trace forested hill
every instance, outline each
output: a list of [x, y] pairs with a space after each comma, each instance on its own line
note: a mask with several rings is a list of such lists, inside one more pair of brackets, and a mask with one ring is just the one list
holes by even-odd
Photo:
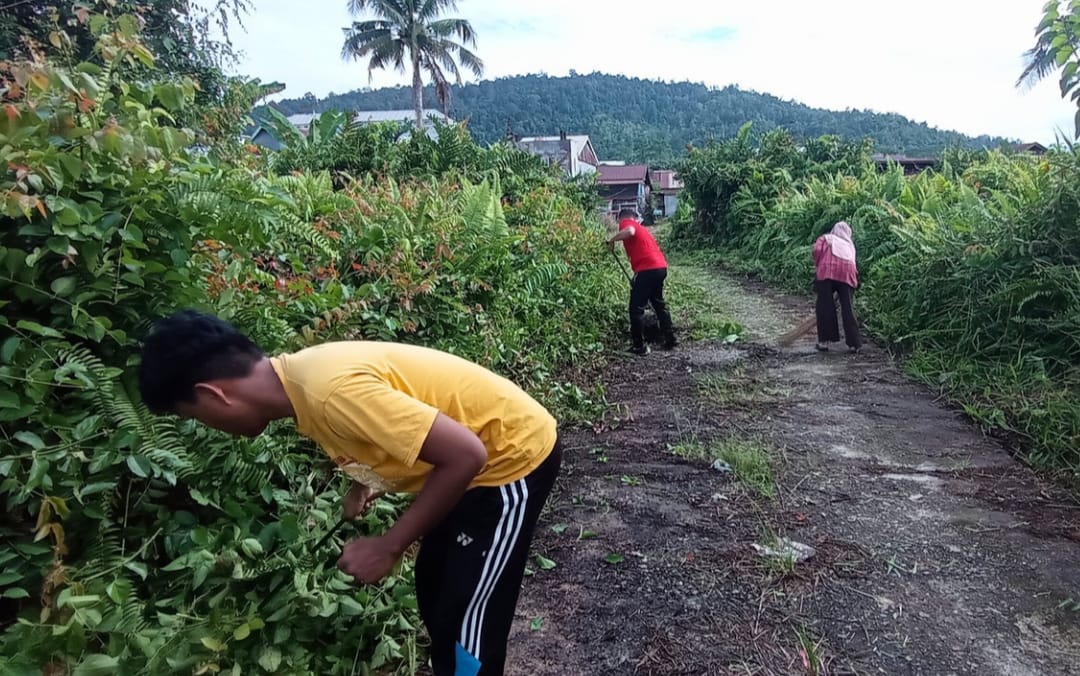
[[[912, 155], [936, 153], [949, 145], [996, 146], [1004, 140], [985, 136], [975, 138], [930, 127], [895, 114], [882, 114], [865, 111], [828, 111], [731, 86], [714, 90], [700, 84], [658, 82], [605, 74], [573, 75], [566, 77], [532, 75], [509, 77], [455, 88], [450, 113], [456, 119], [469, 119], [469, 128], [477, 139], [490, 143], [506, 136], [508, 129], [519, 135], [546, 135], [560, 132], [591, 135], [601, 159], [643, 160], [661, 164], [682, 155], [687, 143], [702, 144], [710, 139], [730, 137], [747, 121], [753, 122], [755, 133], [781, 126], [804, 138], [834, 133], [852, 140], [872, 137], [878, 150]], [[274, 104], [285, 114], [319, 112], [329, 109], [377, 110], [411, 107], [410, 91], [404, 87], [330, 95], [321, 100], [311, 95]], [[432, 89], [425, 91], [425, 104], [432, 108], [437, 107]]]

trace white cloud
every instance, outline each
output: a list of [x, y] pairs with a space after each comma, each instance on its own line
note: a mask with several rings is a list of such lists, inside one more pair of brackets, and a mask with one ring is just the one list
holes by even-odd
[[[699, 3], [676, 0], [549, 0], [536, 4], [503, 0], [461, 0], [456, 15], [470, 19], [479, 33], [478, 52], [487, 64], [487, 77], [542, 72], [554, 75], [597, 71], [676, 81], [687, 80], [718, 86], [731, 84], [830, 109], [863, 108], [896, 113], [940, 127], [975, 134], [985, 133], [1052, 142], [1057, 127], [1071, 133], [1074, 108], [1061, 100], [1053, 77], [1027, 92], [1013, 86], [1022, 68], [1022, 53], [1032, 45], [1044, 0], [1012, 0], [992, 6], [984, 0], [910, 0], [900, 3], [877, 0], [785, 0]], [[345, 0], [318, 0], [300, 4], [289, 0], [254, 0], [254, 12], [246, 19], [247, 32], [233, 36], [246, 55], [239, 72], [288, 84], [287, 96], [299, 96], [309, 91], [319, 96], [369, 86], [365, 65], [340, 60], [341, 28], [350, 22]], [[402, 84], [407, 78], [394, 73], [376, 73], [371, 86]]]

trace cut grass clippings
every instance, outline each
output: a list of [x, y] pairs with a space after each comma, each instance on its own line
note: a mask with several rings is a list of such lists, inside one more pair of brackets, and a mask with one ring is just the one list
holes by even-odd
[[737, 407], [742, 408], [774, 402], [785, 398], [790, 395], [790, 389], [770, 384], [765, 380], [750, 374], [744, 366], [738, 365], [724, 371], [704, 374], [697, 377], [698, 393], [711, 402], [727, 408]]
[[694, 340], [719, 340], [727, 342], [735, 342], [742, 338], [745, 332], [743, 326], [732, 318], [730, 310], [720, 300], [723, 296], [713, 292], [704, 285], [703, 281], [711, 277], [704, 268], [690, 266], [674, 265], [669, 268], [665, 293], [676, 324], [688, 327], [690, 336]]
[[774, 449], [764, 440], [757, 438], [736, 438], [735, 437], [705, 443], [699, 442], [686, 442], [672, 447], [671, 452], [686, 459], [712, 463], [718, 459], [728, 463], [737, 480], [750, 491], [767, 498], [774, 498], [777, 492], [773, 471], [773, 463]]

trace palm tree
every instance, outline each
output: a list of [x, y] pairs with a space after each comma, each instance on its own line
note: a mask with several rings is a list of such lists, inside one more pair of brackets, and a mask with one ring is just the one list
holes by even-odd
[[369, 83], [374, 70], [393, 66], [395, 70], [405, 73], [407, 63], [412, 73], [413, 98], [417, 128], [423, 125], [423, 85], [422, 74], [426, 72], [434, 85], [436, 95], [445, 114], [451, 95], [451, 86], [447, 76], [448, 72], [459, 86], [462, 81], [459, 63], [480, 78], [483, 71], [483, 62], [465, 46], [475, 47], [475, 34], [468, 20], [456, 18], [439, 18], [445, 11], [456, 9], [457, 0], [349, 0], [349, 12], [356, 17], [369, 10], [377, 18], [355, 22], [344, 30], [345, 38], [341, 56], [346, 60], [368, 59]]
[[1057, 24], [1061, 23], [1061, 18], [1056, 7], [1051, 8], [1051, 3], [1046, 6], [1046, 13], [1036, 30], [1036, 45], [1024, 53], [1025, 66], [1023, 71], [1016, 83], [1016, 87], [1031, 87], [1055, 71], [1060, 65], [1057, 60], [1059, 49], [1065, 47], [1064, 40], [1057, 39], [1061, 31]]
[[[1044, 6], [1044, 15], [1036, 30], [1036, 45], [1024, 53], [1025, 67], [1015, 86], [1029, 88], [1061, 69], [1060, 87], [1062, 98], [1069, 97], [1080, 106], [1080, 92], [1077, 88], [1080, 83], [1080, 4], [1074, 1], [1065, 4], [1058, 0], [1052, 0]], [[1075, 119], [1075, 135], [1080, 139], [1080, 110]]]

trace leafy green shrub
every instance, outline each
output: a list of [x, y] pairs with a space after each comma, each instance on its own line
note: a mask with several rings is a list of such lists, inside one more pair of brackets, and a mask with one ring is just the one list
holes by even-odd
[[[585, 219], [578, 190], [543, 177], [516, 178], [510, 199], [498, 171], [464, 176], [432, 168], [421, 181], [398, 181], [361, 174], [336, 191], [329, 172], [262, 173], [258, 157], [211, 153], [193, 144], [203, 135], [175, 123], [194, 102], [194, 85], [148, 69], [153, 60], [127, 22], [96, 21], [100, 60], [68, 66], [38, 59], [5, 65], [0, 71], [0, 245], [0, 494], [0, 537], [0, 673], [62, 673], [353, 673], [357, 668], [412, 673], [421, 657], [410, 560], [380, 585], [355, 588], [331, 563], [333, 549], [314, 551], [313, 542], [335, 522], [345, 481], [308, 445], [284, 427], [256, 441], [232, 440], [189, 423], [152, 418], [134, 396], [130, 376], [139, 339], [152, 319], [188, 305], [219, 312], [274, 352], [341, 336], [419, 342], [467, 355], [521, 381], [549, 404], [588, 405], [588, 397], [565, 379], [585, 372], [600, 360], [600, 341], [620, 315], [617, 272], [604, 257], [601, 228]], [[380, 533], [403, 505], [390, 499], [357, 526], [363, 532]], [[405, 162], [396, 146], [386, 149], [389, 167]]]
[[476, 182], [498, 178], [505, 200], [515, 203], [541, 184], [571, 198], [583, 209], [590, 210], [596, 206], [598, 197], [593, 177], [584, 177], [570, 182], [564, 181], [560, 169], [547, 164], [537, 156], [520, 150], [507, 143], [498, 143], [486, 148], [475, 143], [464, 124], [435, 121], [432, 134], [414, 134], [408, 123], [384, 123], [362, 124], [340, 111], [326, 111], [313, 120], [308, 135], [301, 134], [279, 111], [268, 109], [264, 114], [266, 126], [283, 148], [270, 155], [271, 166], [277, 173], [329, 171], [338, 185], [344, 186], [350, 177], [369, 175], [392, 179], [402, 182], [435, 178], [451, 177]]
[[742, 137], [690, 155], [686, 189], [700, 210], [694, 228], [710, 237], [738, 262], [789, 289], [809, 290], [813, 275], [810, 251], [813, 241], [841, 219], [851, 223], [859, 253], [862, 287], [856, 297], [871, 330], [908, 353], [908, 368], [916, 375], [943, 390], [986, 428], [1010, 431], [1030, 447], [1030, 458], [1045, 465], [1080, 473], [1080, 411], [1078, 394], [1080, 353], [1080, 241], [1078, 235], [1080, 160], [1074, 152], [1057, 152], [1044, 159], [990, 152], [972, 154], [954, 150], [946, 159], [943, 170], [906, 177], [897, 166], [880, 172], [854, 155], [814, 167], [809, 148], [797, 152], [778, 138], [755, 149]]
[[823, 179], [846, 173], [856, 172], [869, 166], [871, 143], [852, 144], [832, 135], [809, 140], [800, 146], [789, 132], [780, 129], [763, 133], [755, 146], [751, 136], [752, 124], [746, 123], [735, 138], [713, 143], [703, 149], [691, 149], [678, 172], [686, 187], [685, 194], [693, 203], [698, 213], [692, 224], [677, 218], [672, 235], [675, 242], [704, 238], [725, 246], [735, 243], [748, 231], [764, 225], [769, 208], [779, 200], [789, 195], [804, 181], [815, 178]]

